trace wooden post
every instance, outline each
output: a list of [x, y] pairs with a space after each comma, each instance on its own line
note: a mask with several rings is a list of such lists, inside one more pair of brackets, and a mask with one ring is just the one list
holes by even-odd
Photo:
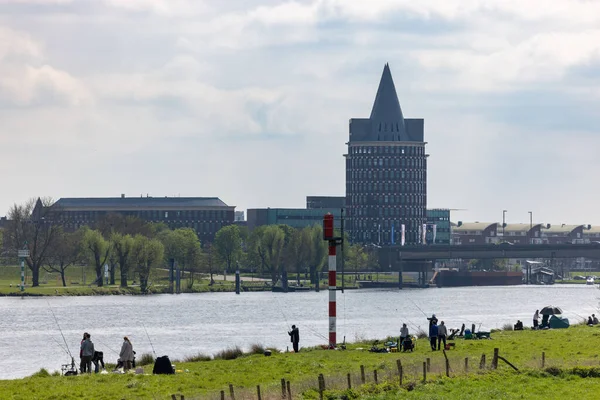
[[262, 400], [261, 393], [260, 385], [257, 385], [257, 396], [258, 400]]
[[172, 400], [177, 400], [176, 395], [174, 394], [172, 394], [171, 397]]
[[232, 384], [229, 384], [230, 396], [231, 400], [235, 400], [234, 388]]
[[545, 369], [545, 352], [542, 352], [541, 366], [543, 370], [544, 367]]
[[425, 362], [423, 362], [423, 382], [425, 382], [427, 377], [427, 363]]
[[449, 377], [450, 375], [449, 376], [450, 368], [449, 361], [447, 358], [445, 361], [446, 372], [446, 376]]
[[184, 395], [180, 395], [180, 400], [185, 400], [185, 399]]
[[323, 400], [323, 393], [325, 385], [324, 380], [323, 374], [319, 374], [318, 381], [319, 379], [319, 396], [320, 400]]
[[291, 392], [291, 388], [290, 381], [287, 381], [286, 383], [288, 398], [291, 400], [292, 398]]
[[222, 389], [220, 393], [221, 395], [221, 400], [225, 400], [225, 393]]
[[286, 383], [285, 379], [282, 378], [281, 381], [281, 397], [282, 399], [286, 399]]
[[362, 365], [360, 366], [361, 372], [361, 380], [362, 384], [365, 384], [366, 381], [365, 376], [364, 365]]
[[465, 373], [468, 373], [469, 365], [467, 364], [469, 364], [468, 360], [469, 361], [468, 357], [465, 357], [464, 364]]
[[403, 383], [403, 369], [400, 358], [397, 361], [397, 365], [399, 377], [399, 384], [402, 385]]
[[485, 354], [482, 354], [480, 362], [480, 369], [484, 369], [485, 367], [486, 362], [486, 358]]
[[498, 358], [499, 350], [498, 348], [494, 348], [494, 353], [491, 368], [493, 369], [497, 369], [498, 363]]
[[426, 360], [427, 372], [430, 372], [430, 358], [427, 358]]
[[377, 370], [374, 370], [373, 372], [374, 376], [374, 380], [375, 384], [378, 384]]
[[351, 381], [351, 375], [349, 372], [347, 375], [347, 379], [348, 389], [351, 389], [352, 388]]

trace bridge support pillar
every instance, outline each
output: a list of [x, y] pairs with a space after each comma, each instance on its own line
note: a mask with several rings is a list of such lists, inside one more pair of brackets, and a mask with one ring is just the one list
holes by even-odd
[[399, 272], [398, 283], [398, 287], [400, 290], [403, 289], [403, 260], [401, 255], [400, 254], [399, 263]]

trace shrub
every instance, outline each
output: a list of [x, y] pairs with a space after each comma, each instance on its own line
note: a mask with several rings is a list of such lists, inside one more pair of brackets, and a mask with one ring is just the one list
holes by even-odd
[[253, 343], [250, 347], [249, 353], [252, 354], [264, 354], [265, 350], [265, 348], [263, 345], [256, 343], [254, 345]]
[[139, 360], [136, 360], [136, 365], [140, 365], [141, 366], [154, 364], [155, 360], [152, 354], [148, 353], [143, 353], [139, 358]]
[[233, 346], [235, 347], [230, 347], [215, 354], [214, 359], [232, 360], [237, 358], [243, 355], [243, 352], [239, 346]]
[[201, 353], [197, 353], [197, 354], [190, 356], [185, 357], [183, 360], [185, 362], [200, 362], [209, 361], [212, 359], [210, 355], [208, 355]]
[[505, 331], [512, 331], [513, 329], [513, 325], [510, 323], [505, 323], [502, 327], [501, 329]]
[[47, 377], [51, 376], [49, 372], [44, 368], [41, 368], [41, 369], [32, 375], [32, 377]]
[[424, 329], [419, 329], [416, 333], [417, 338], [420, 339], [428, 338], [428, 333], [423, 330]]

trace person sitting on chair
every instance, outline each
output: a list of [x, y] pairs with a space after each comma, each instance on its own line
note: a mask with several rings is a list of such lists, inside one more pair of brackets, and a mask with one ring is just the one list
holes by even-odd
[[516, 324], [514, 325], [514, 329], [515, 331], [519, 330], [523, 330], [523, 325], [522, 321], [518, 320]]

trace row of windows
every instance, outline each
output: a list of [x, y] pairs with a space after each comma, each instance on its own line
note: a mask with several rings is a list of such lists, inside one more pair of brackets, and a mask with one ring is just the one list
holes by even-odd
[[365, 205], [406, 205], [404, 204], [413, 205], [425, 205], [426, 196], [417, 194], [418, 195], [351, 195], [351, 204], [356, 206]]
[[388, 219], [366, 220], [357, 219], [352, 221], [352, 226], [354, 229], [367, 230], [371, 229], [375, 231], [381, 230], [386, 233], [388, 229], [390, 233], [393, 225], [395, 234], [400, 234], [402, 224], [406, 225], [405, 226], [405, 231], [418, 230], [418, 227], [422, 225], [418, 219], [410, 219], [401, 221], [399, 220]]
[[424, 146], [350, 146], [349, 151], [350, 154], [395, 154], [418, 155], [425, 155]]
[[[391, 244], [392, 242], [390, 233], [371, 232], [362, 231], [364, 232], [352, 232], [351, 235], [353, 241], [361, 241], [365, 243]], [[421, 237], [415, 232], [405, 232], [405, 244], [411, 244], [420, 243]], [[399, 245], [401, 242], [401, 238], [399, 235], [394, 237], [394, 244]]]
[[423, 217], [423, 211], [421, 207], [400, 206], [401, 207], [362, 207], [358, 206], [355, 211], [352, 215], [356, 217], [372, 217], [395, 216], [406, 216]]
[[351, 167], [401, 167], [424, 168], [426, 164], [425, 158], [414, 158], [382, 157], [361, 157], [359, 158], [351, 158], [349, 159]]
[[[206, 236], [208, 235], [212, 236], [224, 226], [229, 224], [225, 221], [210, 222], [198, 223], [187, 223], [176, 221], [178, 222], [172, 222], [168, 224], [171, 229], [182, 228], [186, 227], [193, 228], [198, 235]], [[84, 226], [88, 226], [90, 222], [82, 221], [76, 221], [70, 220], [69, 223], [64, 224], [64, 227], [68, 230], [75, 230], [80, 228]], [[161, 222], [159, 221], [148, 221], [151, 222]]]
[[[367, 171], [363, 170], [352, 170], [350, 175], [352, 180], [361, 179], [396, 179], [419, 180], [424, 180], [425, 176], [425, 170], [417, 170], [419, 171], [411, 170], [391, 170], [381, 171], [383, 170], [375, 171], [371, 170]], [[349, 172], [351, 171], [347, 171], [347, 176]]]
[[[150, 210], [144, 210], [142, 211], [113, 211], [116, 213], [126, 216], [133, 216], [148, 220], [223, 220], [233, 219], [233, 213], [225, 210], [194, 210], [172, 211]], [[94, 221], [107, 214], [103, 211], [62, 211], [61, 218], [65, 220]]]
[[397, 182], [393, 183], [383, 182], [362, 182], [360, 183], [352, 183], [350, 186], [351, 192], [348, 194], [359, 193], [373, 193], [377, 192], [380, 193], [384, 192], [403, 193], [425, 193], [425, 184], [421, 182], [404, 183], [406, 182], [399, 183]]

